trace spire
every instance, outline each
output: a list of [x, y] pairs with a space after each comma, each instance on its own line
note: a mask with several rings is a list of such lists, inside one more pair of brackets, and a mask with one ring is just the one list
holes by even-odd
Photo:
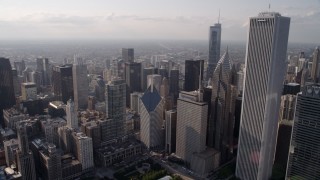
[[220, 7], [219, 10], [218, 21], [218, 25], [220, 22]]

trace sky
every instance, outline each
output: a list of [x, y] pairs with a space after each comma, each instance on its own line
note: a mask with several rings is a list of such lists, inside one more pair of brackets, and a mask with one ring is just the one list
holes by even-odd
[[280, 12], [283, 16], [287, 16], [291, 17], [291, 22], [289, 40], [290, 42], [313, 43], [320, 43], [320, 0], [204, 0], [0, 0], [0, 40], [57, 39], [131, 39], [136, 40], [160, 39], [167, 40], [207, 40], [209, 27], [218, 21], [219, 9], [221, 13], [220, 18], [222, 25], [222, 41], [247, 41], [248, 23], [249, 17], [256, 16], [259, 12], [268, 11], [269, 4], [271, 4], [270, 11]]

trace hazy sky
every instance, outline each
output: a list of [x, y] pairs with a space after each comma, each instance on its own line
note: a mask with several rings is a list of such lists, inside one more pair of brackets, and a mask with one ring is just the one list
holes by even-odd
[[292, 42], [320, 43], [320, 0], [209, 0], [49, 0], [0, 0], [0, 39], [73, 39], [75, 38], [88, 39], [183, 39], [187, 40], [194, 39], [199, 39], [204, 40], [208, 39], [208, 32], [209, 26], [217, 22], [219, 7], [221, 11], [222, 35], [222, 40], [246, 41], [247, 37], [248, 23], [248, 17], [255, 16], [260, 12], [268, 10], [268, 5], [271, 1], [271, 11], [275, 11], [279, 12], [283, 15], [291, 17], [290, 40]]

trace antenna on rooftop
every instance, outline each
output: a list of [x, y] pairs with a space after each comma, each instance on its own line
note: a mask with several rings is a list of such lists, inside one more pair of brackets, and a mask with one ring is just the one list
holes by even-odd
[[218, 21], [218, 25], [220, 22], [220, 7], [219, 10]]

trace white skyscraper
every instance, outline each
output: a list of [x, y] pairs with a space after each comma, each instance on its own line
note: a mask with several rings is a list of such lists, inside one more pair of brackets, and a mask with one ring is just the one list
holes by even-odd
[[74, 63], [72, 69], [73, 82], [74, 96], [74, 101], [76, 110], [81, 109], [85, 109], [87, 108], [88, 90], [88, 85], [87, 72], [87, 66], [84, 62], [83, 59], [76, 56], [74, 58]]
[[74, 102], [70, 99], [67, 103], [66, 108], [67, 124], [68, 127], [71, 128], [78, 129], [78, 122], [77, 111], [76, 111]]
[[241, 179], [251, 180], [262, 179], [269, 179], [271, 175], [275, 150], [280, 102], [280, 98], [286, 69], [286, 56], [290, 22], [290, 18], [281, 16], [279, 13], [270, 12], [261, 13], [256, 17], [250, 18], [249, 34], [247, 46], [246, 62], [244, 86], [240, 131], [236, 171], [236, 176]]

